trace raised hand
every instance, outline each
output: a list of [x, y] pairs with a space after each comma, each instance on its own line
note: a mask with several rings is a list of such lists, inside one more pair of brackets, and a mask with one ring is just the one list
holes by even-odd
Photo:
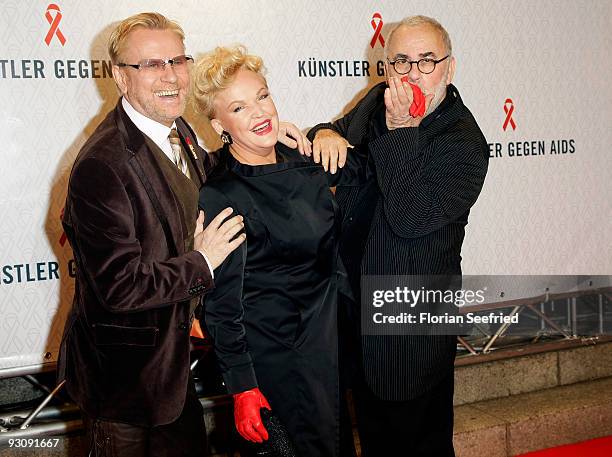
[[[385, 117], [388, 130], [406, 127], [417, 127], [422, 120], [426, 111], [434, 97], [433, 94], [428, 94], [423, 101], [421, 98], [423, 94], [420, 90], [415, 91], [407, 80], [400, 80], [395, 77], [390, 77], [388, 81], [388, 88], [385, 89], [384, 98], [386, 110]], [[412, 94], [416, 92], [416, 96]], [[412, 108], [414, 102], [415, 107]]]

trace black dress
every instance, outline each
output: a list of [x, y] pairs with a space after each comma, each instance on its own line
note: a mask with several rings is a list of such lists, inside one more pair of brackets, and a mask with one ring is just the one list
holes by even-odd
[[326, 174], [321, 166], [282, 145], [276, 144], [277, 163], [257, 166], [243, 165], [234, 159], [227, 147], [217, 151], [219, 162], [200, 194], [200, 207], [205, 211], [207, 223], [228, 205], [244, 217], [247, 239], [215, 272], [215, 290], [207, 295], [204, 304], [206, 328], [213, 339], [218, 360], [228, 392], [233, 394], [258, 386], [276, 414], [287, 428], [300, 456], [336, 456], [338, 452], [338, 427], [337, 296], [340, 278], [344, 278], [338, 259], [338, 210], [329, 185], [359, 180], [359, 170], [350, 163], [336, 176]]

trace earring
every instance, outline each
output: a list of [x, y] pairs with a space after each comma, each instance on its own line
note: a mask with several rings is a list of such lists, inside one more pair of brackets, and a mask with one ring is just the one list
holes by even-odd
[[220, 136], [222, 142], [226, 144], [233, 144], [231, 136], [227, 131], [223, 131], [221, 135]]

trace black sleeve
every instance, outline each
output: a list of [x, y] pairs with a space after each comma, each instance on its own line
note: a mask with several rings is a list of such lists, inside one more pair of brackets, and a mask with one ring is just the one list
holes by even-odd
[[[244, 312], [242, 302], [243, 279], [247, 248], [247, 240], [231, 253], [215, 271], [215, 279], [216, 285], [213, 291], [206, 296], [203, 303], [204, 321], [207, 330], [213, 340], [216, 353], [223, 378], [229, 393], [234, 394], [257, 387], [256, 377], [248, 347], [243, 319]], [[209, 186], [204, 186], [200, 193], [199, 206], [205, 211], [206, 225], [220, 212], [228, 206], [235, 208], [234, 204], [222, 193]]]
[[[363, 184], [365, 180], [365, 171], [367, 163], [368, 154], [366, 145], [356, 144], [354, 148], [347, 151], [347, 160], [343, 168], [339, 168], [336, 174], [326, 173], [329, 185], [332, 186], [357, 186]], [[325, 129], [332, 130], [347, 139], [349, 126], [358, 109], [359, 103], [346, 115], [333, 123], [322, 123], [315, 126], [308, 132], [307, 136], [312, 142], [318, 131]]]
[[336, 174], [331, 174], [329, 171], [325, 173], [329, 187], [340, 186], [359, 186], [365, 182], [366, 167], [368, 158], [367, 149], [367, 145], [358, 145], [353, 148], [349, 148], [347, 152], [347, 159], [344, 167], [338, 169]]
[[393, 130], [371, 142], [369, 146], [376, 166], [378, 184], [382, 192], [384, 201], [384, 214], [392, 229], [398, 236], [409, 238], [419, 237], [437, 230], [441, 227], [456, 220], [474, 204], [482, 188], [488, 165], [488, 152], [479, 135], [473, 135], [450, 133], [436, 137], [433, 144], [427, 147], [432, 152], [428, 158], [419, 144], [419, 128], [401, 128]]
[[371, 118], [376, 108], [381, 102], [386, 85], [382, 83], [373, 87], [346, 115], [332, 123], [322, 123], [315, 126], [308, 132], [307, 136], [312, 142], [318, 131], [325, 129], [333, 130], [352, 144], [355, 149], [349, 149], [347, 156], [347, 162], [342, 170], [346, 169], [343, 175], [330, 175], [330, 186], [356, 186], [364, 183], [369, 151], [367, 145]]

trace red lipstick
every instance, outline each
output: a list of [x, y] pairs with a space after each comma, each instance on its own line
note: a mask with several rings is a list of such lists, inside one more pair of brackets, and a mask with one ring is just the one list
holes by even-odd
[[[255, 125], [251, 131], [256, 134], [260, 136], [266, 135], [272, 131], [272, 124], [270, 119], [266, 119], [266, 120], [262, 122]], [[260, 128], [265, 125], [267, 125], [264, 129]]]

